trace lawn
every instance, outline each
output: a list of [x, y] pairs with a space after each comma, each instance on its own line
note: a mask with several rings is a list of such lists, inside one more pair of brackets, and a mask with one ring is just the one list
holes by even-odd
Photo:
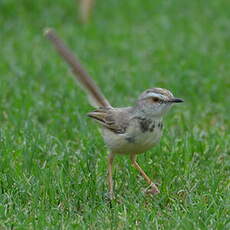
[[[0, 4], [0, 29], [1, 47], [0, 76], [0, 229], [187, 229], [230, 229], [229, 197], [230, 169], [229, 144], [230, 140], [229, 105], [230, 72], [229, 63], [229, 4], [228, 0], [160, 1], [144, 1], [98, 0], [90, 23], [86, 25], [79, 23], [76, 0], [69, 1], [61, 0], [20, 1], [2, 0]], [[77, 55], [114, 106], [125, 106], [132, 105], [139, 94], [147, 88], [158, 87], [170, 89], [176, 96], [184, 98], [186, 102], [173, 108], [164, 119], [164, 134], [159, 145], [138, 157], [138, 161], [148, 175], [160, 184], [161, 193], [154, 197], [148, 196], [143, 192], [147, 186], [145, 182], [131, 166], [129, 158], [125, 156], [115, 158], [114, 174], [116, 199], [110, 203], [106, 198], [107, 186], [106, 182], [108, 153], [96, 125], [85, 114], [92, 110], [83, 92], [76, 84], [69, 70], [43, 35], [44, 27], [53, 27]]]

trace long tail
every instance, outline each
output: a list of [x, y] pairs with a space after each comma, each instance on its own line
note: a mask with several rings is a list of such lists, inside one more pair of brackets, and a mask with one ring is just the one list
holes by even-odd
[[82, 67], [78, 60], [77, 59], [72, 53], [65, 45], [63, 42], [57, 35], [53, 29], [46, 29], [45, 31], [45, 35], [53, 44], [57, 51], [67, 63], [71, 68], [72, 71], [74, 75], [86, 91], [87, 92], [90, 99], [91, 104], [96, 107], [111, 107], [110, 103], [108, 101], [101, 92], [100, 90], [94, 81]]

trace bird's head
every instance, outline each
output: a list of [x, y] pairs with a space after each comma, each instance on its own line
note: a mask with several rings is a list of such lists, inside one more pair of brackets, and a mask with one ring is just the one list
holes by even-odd
[[174, 97], [172, 93], [169, 90], [161, 88], [152, 88], [144, 91], [139, 97], [137, 103], [138, 106], [142, 111], [143, 112], [153, 116], [160, 117], [164, 115], [171, 107], [173, 104], [182, 102], [185, 100], [178, 98]]

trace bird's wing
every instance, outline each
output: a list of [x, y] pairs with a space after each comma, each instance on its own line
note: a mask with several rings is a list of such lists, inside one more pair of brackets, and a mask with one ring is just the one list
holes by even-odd
[[124, 108], [120, 109], [112, 108], [100, 108], [96, 110], [87, 114], [88, 116], [92, 118], [99, 123], [104, 127], [114, 132], [114, 133], [121, 134], [125, 133], [127, 128], [129, 124], [129, 114], [128, 109]]
[[71, 68], [72, 71], [74, 75], [77, 79], [78, 81], [83, 87], [86, 91], [88, 95], [91, 105], [97, 107], [104, 107], [111, 108], [111, 106], [107, 99], [105, 97], [101, 92], [99, 88], [94, 81], [83, 68], [77, 59], [70, 50], [66, 47], [64, 43], [56, 34], [53, 29], [47, 29], [45, 32], [45, 36], [52, 42], [58, 52]]

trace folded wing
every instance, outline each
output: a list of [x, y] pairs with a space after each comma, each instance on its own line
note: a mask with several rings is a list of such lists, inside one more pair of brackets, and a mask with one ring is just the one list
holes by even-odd
[[[88, 116], [92, 118], [99, 123], [104, 127], [110, 130], [115, 133], [120, 134], [121, 134], [125, 133], [127, 128], [129, 124], [129, 117], [128, 108], [122, 108], [122, 110], [121, 110], [118, 108], [100, 108], [96, 110], [87, 114]], [[126, 114], [126, 115], [124, 114], [125, 112]]]

